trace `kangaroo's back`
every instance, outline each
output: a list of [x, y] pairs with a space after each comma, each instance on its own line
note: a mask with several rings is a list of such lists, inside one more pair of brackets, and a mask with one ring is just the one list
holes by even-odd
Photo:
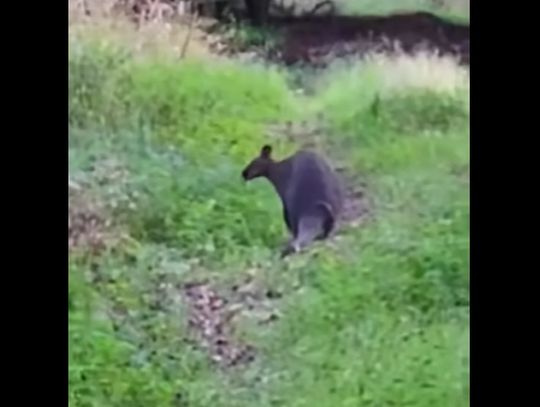
[[285, 192], [284, 202], [291, 217], [291, 222], [297, 225], [302, 215], [306, 215], [314, 210], [320, 205], [324, 205], [335, 219], [340, 214], [343, 202], [343, 196], [340, 181], [336, 175], [324, 159], [312, 152], [308, 151], [301, 151], [289, 158], [291, 160], [289, 181]]

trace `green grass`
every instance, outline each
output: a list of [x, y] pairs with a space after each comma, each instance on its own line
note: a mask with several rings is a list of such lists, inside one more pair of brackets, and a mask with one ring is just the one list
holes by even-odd
[[[469, 271], [469, 185], [459, 172], [469, 164], [469, 131], [468, 76], [452, 62], [425, 55], [336, 66], [314, 80], [310, 96], [298, 98], [288, 86], [288, 73], [267, 67], [239, 65], [233, 62], [172, 61], [133, 55], [116, 48], [85, 42], [70, 43], [70, 127], [69, 152], [70, 178], [83, 187], [83, 194], [101, 203], [102, 214], [130, 238], [96, 256], [84, 251], [71, 253], [69, 290], [70, 406], [323, 406], [468, 406]], [[345, 229], [337, 242], [316, 245], [309, 251], [285, 262], [278, 260], [278, 249], [286, 236], [278, 200], [269, 184], [263, 181], [242, 185], [240, 171], [268, 139], [264, 130], [269, 123], [309, 120], [323, 112], [327, 128], [323, 144], [328, 155], [341, 157], [357, 179], [367, 183], [373, 206], [373, 220], [358, 229]], [[263, 327], [248, 319], [238, 326], [239, 334], [257, 348], [257, 359], [252, 365], [226, 372], [211, 367], [205, 353], [188, 342], [187, 315], [178, 288], [187, 281], [209, 279], [222, 288], [251, 275], [266, 288], [284, 292], [279, 304], [281, 319]], [[285, 156], [297, 146], [278, 137], [271, 139], [277, 156]]]
[[338, 0], [337, 4], [341, 12], [346, 14], [381, 15], [399, 12], [410, 12], [423, 11], [432, 13], [439, 16], [460, 22], [469, 23], [470, 7], [470, 0], [441, 0], [443, 1], [426, 0]]

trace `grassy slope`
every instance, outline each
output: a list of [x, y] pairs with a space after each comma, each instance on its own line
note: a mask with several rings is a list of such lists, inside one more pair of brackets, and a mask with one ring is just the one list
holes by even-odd
[[[393, 61], [381, 60], [333, 69], [315, 83], [315, 94], [301, 100], [288, 89], [286, 74], [257, 66], [240, 66], [231, 62], [197, 62], [173, 63], [165, 59], [133, 57], [114, 48], [73, 41], [70, 56], [70, 175], [132, 239], [98, 258], [73, 253], [70, 262], [70, 406], [274, 406], [463, 406], [468, 405], [468, 153], [468, 79], [452, 62], [423, 57]], [[286, 263], [278, 262], [275, 251], [285, 236], [279, 205], [270, 187], [262, 182], [245, 187], [239, 182], [239, 171], [265, 141], [265, 123], [309, 118], [324, 111], [329, 129], [325, 144], [368, 182], [376, 218], [364, 228], [347, 230], [339, 244], [322, 245]], [[282, 319], [267, 328], [246, 325], [243, 332], [260, 350], [254, 366], [224, 375], [208, 366], [206, 357], [186, 342], [185, 310], [176, 300], [174, 286], [194, 278], [208, 277], [223, 283], [241, 278], [248, 270], [266, 285], [286, 292], [281, 304]], [[282, 140], [273, 140], [278, 155], [285, 155], [296, 147]], [[375, 93], [381, 100], [378, 116], [373, 116], [371, 108]]]

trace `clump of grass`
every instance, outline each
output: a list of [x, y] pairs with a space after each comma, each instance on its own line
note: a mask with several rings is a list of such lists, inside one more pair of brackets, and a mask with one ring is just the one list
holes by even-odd
[[130, 56], [125, 50], [111, 45], [103, 44], [96, 44], [92, 46], [93, 52], [89, 52], [87, 46], [71, 38], [69, 52], [69, 121], [71, 125], [79, 126], [96, 125], [105, 125], [125, 116], [125, 112], [122, 106], [122, 95], [119, 88], [125, 73], [123, 69]]

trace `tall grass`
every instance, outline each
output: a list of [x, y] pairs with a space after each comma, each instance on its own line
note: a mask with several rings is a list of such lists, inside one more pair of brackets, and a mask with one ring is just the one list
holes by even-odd
[[[130, 237], [129, 244], [111, 247], [98, 256], [72, 253], [70, 261], [70, 406], [180, 405], [199, 406], [468, 406], [468, 284], [469, 188], [462, 171], [469, 163], [468, 100], [468, 73], [451, 60], [427, 54], [394, 57], [376, 56], [369, 60], [333, 67], [315, 81], [313, 94], [301, 99], [288, 87], [288, 73], [269, 67], [190, 58], [180, 61], [124, 46], [123, 42], [73, 35], [70, 45], [70, 131], [69, 150], [70, 178], [88, 195], [102, 203], [112, 223], [121, 225]], [[286, 235], [278, 200], [268, 182], [256, 182], [246, 186], [240, 181], [240, 170], [267, 141], [275, 145], [276, 155], [285, 157], [297, 144], [277, 135], [270, 139], [265, 130], [268, 123], [313, 119], [323, 113], [326, 123], [323, 146], [329, 155], [341, 157], [354, 178], [367, 184], [373, 203], [373, 221], [360, 228], [345, 228], [336, 240], [316, 245], [308, 252], [283, 262], [275, 254]], [[211, 367], [205, 353], [191, 343], [180, 286], [188, 281], [210, 280], [226, 287], [248, 275], [267, 289], [281, 291], [280, 319], [266, 326], [247, 319], [237, 327], [237, 334], [257, 347], [257, 359], [253, 365], [222, 373]]]

